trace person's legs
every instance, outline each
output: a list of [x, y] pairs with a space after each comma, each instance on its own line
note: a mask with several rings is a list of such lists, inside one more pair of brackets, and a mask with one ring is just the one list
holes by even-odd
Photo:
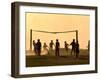
[[77, 53], [75, 47], [73, 50], [75, 56]]
[[37, 54], [36, 47], [35, 49], [34, 47], [34, 51], [37, 56]]
[[71, 56], [73, 52], [73, 47], [71, 50]]
[[59, 56], [59, 49], [57, 47], [56, 52], [57, 56]]
[[56, 56], [58, 56], [58, 52], [57, 48], [55, 52]]
[[59, 49], [58, 50], [58, 56], [60, 56]]
[[37, 50], [37, 54], [39, 57], [39, 50]]
[[76, 58], [78, 58], [79, 54], [78, 51], [76, 54]]
[[39, 57], [41, 54], [41, 49], [39, 49]]
[[37, 49], [37, 55], [40, 56], [40, 49]]
[[71, 50], [71, 55], [72, 53], [72, 48]]
[[39, 49], [35, 48], [36, 55], [38, 55], [38, 50]]
[[57, 56], [57, 50], [55, 48], [55, 56]]
[[66, 48], [66, 53], [68, 56], [68, 48]]
[[68, 47], [66, 50], [67, 54], [68, 52]]
[[57, 51], [56, 52], [56, 56], [58, 56]]

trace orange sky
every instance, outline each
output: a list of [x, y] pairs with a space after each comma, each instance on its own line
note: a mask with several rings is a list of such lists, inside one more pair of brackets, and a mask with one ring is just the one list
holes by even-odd
[[[30, 48], [30, 29], [45, 31], [60, 31], [58, 32], [63, 31], [67, 31], [78, 30], [79, 32], [78, 38], [79, 40], [80, 48], [84, 49], [88, 48], [85, 46], [87, 46], [89, 38], [89, 32], [90, 20], [90, 16], [86, 15], [79, 15], [61, 14], [41, 13], [26, 13], [26, 50], [29, 50]], [[66, 41], [70, 44], [73, 38], [75, 38], [75, 33], [71, 33], [59, 34], [53, 34], [43, 33], [37, 32], [33, 32], [33, 40], [37, 40], [39, 38], [41, 39], [42, 45], [45, 41], [47, 44], [48, 45], [50, 41], [50, 40], [54, 40], [55, 43], [55, 39], [58, 38], [60, 43], [61, 47], [64, 47], [64, 41]]]

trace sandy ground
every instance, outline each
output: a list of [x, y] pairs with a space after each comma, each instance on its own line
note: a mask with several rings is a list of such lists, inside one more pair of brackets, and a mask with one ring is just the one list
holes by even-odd
[[58, 56], [55, 56], [55, 51], [53, 50], [54, 51], [49, 51], [49, 54], [46, 53], [46, 51], [42, 51], [41, 55], [42, 54], [41, 56], [35, 56], [35, 55], [34, 51], [27, 51], [26, 56], [26, 67], [30, 67], [41, 66], [47, 66], [62, 65], [76, 65], [85, 64], [89, 64], [89, 57], [88, 50], [80, 50], [80, 53], [78, 58], [77, 59], [73, 53], [71, 56], [70, 49], [68, 54], [64, 49], [60, 49], [60, 56], [56, 57]]
[[[67, 53], [66, 50], [62, 48], [61, 50], [60, 48], [60, 55], [67, 56], [65, 55], [70, 55], [71, 54], [71, 50], [69, 49]], [[35, 56], [36, 55], [34, 51], [34, 50], [30, 51], [26, 51], [26, 56]], [[85, 49], [81, 49], [79, 55], [88, 55], [88, 51]], [[48, 55], [48, 51], [46, 50], [42, 50], [41, 53], [41, 55]], [[55, 50], [49, 50], [49, 55], [55, 55]]]

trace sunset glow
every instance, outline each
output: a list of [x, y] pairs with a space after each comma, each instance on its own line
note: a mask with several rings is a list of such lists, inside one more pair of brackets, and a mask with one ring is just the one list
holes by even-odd
[[[88, 15], [78, 15], [72, 14], [74, 15], [70, 14], [72, 15], [68, 14], [59, 14], [43, 13], [26, 13], [26, 50], [29, 50], [30, 48], [30, 29], [37, 30], [45, 31], [56, 32], [56, 31], [58, 32], [67, 31], [78, 30], [79, 34], [78, 33], [78, 38], [81, 50], [82, 49], [87, 49], [88, 42], [90, 33], [89, 29], [90, 27], [90, 16]], [[76, 37], [75, 33], [74, 32], [72, 33], [67, 33], [55, 34], [45, 33], [37, 32], [33, 32], [32, 37], [33, 37], [32, 39], [37, 41], [38, 38], [41, 39], [42, 45], [45, 41], [47, 44], [47, 46], [50, 42], [50, 40], [53, 40], [55, 43], [55, 41], [58, 37], [60, 44], [61, 45], [59, 46], [64, 47], [64, 41], [67, 41], [69, 45], [71, 43], [72, 39]]]

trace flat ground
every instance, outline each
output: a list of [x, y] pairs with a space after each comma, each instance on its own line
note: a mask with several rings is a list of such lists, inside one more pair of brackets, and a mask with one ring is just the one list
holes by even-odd
[[60, 52], [60, 56], [56, 57], [58, 56], [55, 56], [54, 51], [48, 53], [50, 54], [46, 55], [39, 56], [31, 55], [26, 55], [26, 67], [34, 67], [39, 66], [37, 67], [42, 66], [55, 66], [58, 65], [56, 66], [61, 65], [76, 65], [85, 64], [89, 64], [89, 55], [87, 50], [80, 50], [80, 53], [78, 58], [76, 58], [74, 54], [72, 55], [71, 55], [69, 50], [69, 53], [65, 53], [67, 52], [63, 49], [61, 49]]

